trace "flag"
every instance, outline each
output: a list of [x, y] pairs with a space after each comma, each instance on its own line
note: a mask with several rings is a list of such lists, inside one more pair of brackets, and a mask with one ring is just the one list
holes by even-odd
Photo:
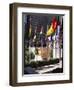
[[31, 37], [32, 29], [31, 23], [32, 19], [30, 15], [29, 20], [29, 37]]
[[31, 25], [30, 23], [29, 32], [29, 38], [31, 36], [32, 28], [31, 29]]
[[57, 21], [55, 17], [53, 17], [50, 27], [50, 29], [49, 27], [46, 33], [46, 36], [49, 36], [55, 33], [57, 26]]

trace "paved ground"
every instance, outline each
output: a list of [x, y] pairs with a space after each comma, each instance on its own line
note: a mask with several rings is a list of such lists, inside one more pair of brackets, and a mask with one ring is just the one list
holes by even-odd
[[60, 60], [60, 62], [56, 64], [47, 65], [43, 66], [37, 70], [35, 71], [38, 72], [40, 74], [41, 74], [45, 73], [50, 72], [58, 68], [60, 68], [58, 69], [62, 68], [62, 60]]

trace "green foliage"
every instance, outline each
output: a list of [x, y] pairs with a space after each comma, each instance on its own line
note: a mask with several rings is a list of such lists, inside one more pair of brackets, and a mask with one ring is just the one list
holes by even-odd
[[27, 66], [33, 67], [31, 68], [36, 68], [46, 65], [54, 64], [59, 63], [59, 59], [53, 59], [55, 60], [43, 61], [33, 61], [28, 64], [25, 64], [25, 68]]
[[26, 45], [24, 48], [24, 63], [27, 64], [30, 62], [29, 59], [29, 49]]
[[29, 55], [30, 59], [34, 59], [35, 57], [34, 53], [32, 51]]
[[35, 53], [37, 56], [38, 52], [38, 49], [35, 49]]

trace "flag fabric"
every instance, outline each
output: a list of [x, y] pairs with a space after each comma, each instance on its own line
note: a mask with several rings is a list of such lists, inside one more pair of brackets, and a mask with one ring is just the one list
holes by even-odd
[[46, 36], [49, 36], [55, 33], [57, 26], [57, 21], [55, 17], [53, 17], [50, 27], [47, 31], [46, 34]]
[[31, 30], [31, 25], [30, 23], [29, 32], [29, 38], [31, 36], [32, 28]]
[[32, 19], [30, 15], [29, 18], [29, 39], [31, 37], [32, 29], [31, 23]]

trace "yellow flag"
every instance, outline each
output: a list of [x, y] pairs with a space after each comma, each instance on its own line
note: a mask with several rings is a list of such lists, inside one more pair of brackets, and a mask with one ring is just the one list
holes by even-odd
[[49, 36], [54, 33], [54, 28], [53, 30], [52, 24], [46, 33], [46, 36]]
[[30, 23], [29, 32], [29, 36], [30, 38], [31, 34], [32, 28], [31, 30], [31, 25]]

